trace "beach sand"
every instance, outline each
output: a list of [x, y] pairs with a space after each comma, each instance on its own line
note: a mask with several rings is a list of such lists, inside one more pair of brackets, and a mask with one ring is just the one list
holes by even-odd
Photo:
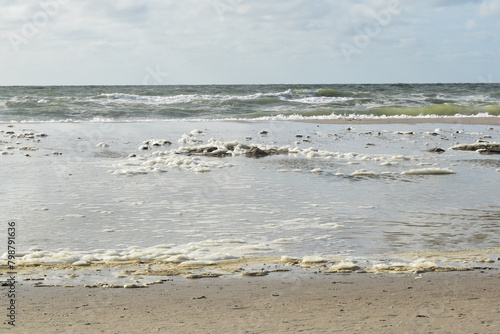
[[[138, 289], [84, 288], [37, 288], [30, 285], [18, 286], [18, 311], [15, 328], [4, 323], [1, 332], [16, 333], [298, 333], [498, 333], [500, 326], [500, 276], [496, 270], [477, 270], [466, 272], [451, 272], [412, 274], [328, 274], [313, 272], [298, 277], [291, 272], [275, 273], [265, 277], [209, 278], [197, 280], [175, 277], [161, 284]], [[2, 297], [7, 295], [2, 287]]]

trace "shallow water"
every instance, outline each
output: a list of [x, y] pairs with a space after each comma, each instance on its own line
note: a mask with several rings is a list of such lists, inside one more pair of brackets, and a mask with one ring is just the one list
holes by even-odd
[[[446, 250], [493, 249], [484, 259], [493, 259], [499, 246], [500, 196], [494, 185], [499, 182], [500, 156], [448, 150], [454, 144], [472, 143], [480, 139], [500, 142], [499, 129], [481, 125], [420, 124], [355, 125], [315, 124], [282, 121], [260, 122], [205, 121], [201, 122], [116, 123], [39, 123], [0, 125], [3, 155], [0, 155], [2, 179], [1, 221], [17, 221], [19, 264], [51, 263], [80, 264], [99, 260], [112, 261], [130, 260], [199, 263], [265, 255], [320, 259], [336, 259], [377, 262], [402, 258], [400, 252], [443, 251], [440, 261], [447, 262]], [[220, 143], [233, 142], [280, 147], [289, 145], [292, 153], [255, 159], [239, 154], [222, 158], [179, 154], [179, 147], [206, 145], [212, 138]], [[148, 139], [167, 139], [173, 145], [139, 149]], [[30, 139], [15, 136], [26, 132], [45, 133], [49, 136]], [[424, 151], [434, 146], [446, 149], [441, 155]], [[35, 147], [36, 151], [19, 151], [22, 146]], [[200, 171], [192, 165], [203, 166]]]

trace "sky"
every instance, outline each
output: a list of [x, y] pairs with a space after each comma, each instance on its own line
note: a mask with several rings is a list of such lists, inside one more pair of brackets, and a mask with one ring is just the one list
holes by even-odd
[[85, 0], [2, 0], [0, 7], [0, 85], [122, 85], [227, 84], [397, 83], [500, 82], [500, 0], [213, 0]]

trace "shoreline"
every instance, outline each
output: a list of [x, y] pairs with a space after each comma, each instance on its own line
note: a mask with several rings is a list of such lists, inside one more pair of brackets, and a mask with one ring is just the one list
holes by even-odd
[[[500, 325], [498, 303], [500, 296], [500, 283], [498, 270], [481, 270], [469, 272], [448, 272], [415, 274], [334, 274], [312, 273], [299, 277], [287, 272], [275, 276], [230, 278], [210, 278], [199, 280], [189, 280], [175, 277], [161, 284], [142, 289], [76, 288], [41, 288], [20, 284], [17, 289], [18, 311], [15, 328], [6, 324], [7, 320], [5, 315], [2, 327], [9, 333], [42, 332], [54, 333], [70, 331], [76, 333], [95, 332], [112, 333], [135, 332], [202, 333], [229, 332], [234, 333], [265, 333], [306, 332], [323, 333], [348, 332], [352, 333], [371, 332], [399, 333], [460, 332], [496, 333]], [[0, 287], [1, 294], [5, 296], [6, 288]]]
[[310, 118], [296, 119], [292, 118], [278, 119], [183, 119], [145, 120], [121, 121], [49, 121], [19, 121], [13, 122], [1, 121], [0, 125], [15, 125], [42, 124], [131, 124], [138, 123], [145, 124], [176, 123], [174, 122], [189, 123], [231, 122], [238, 123], [251, 123], [284, 122], [313, 123], [322, 124], [433, 124], [456, 124], [479, 125], [500, 125], [500, 116], [435, 116], [431, 117], [427, 116], [401, 117], [389, 117], [362, 117], [358, 118], [354, 117], [332, 118]]
[[500, 117], [493, 116], [495, 117], [420, 117], [396, 118], [398, 117], [390, 118], [356, 118], [334, 119], [311, 119], [295, 120], [299, 122], [325, 124], [418, 124], [422, 123], [427, 124], [431, 123], [442, 124], [457, 124], [480, 125], [500, 125]]

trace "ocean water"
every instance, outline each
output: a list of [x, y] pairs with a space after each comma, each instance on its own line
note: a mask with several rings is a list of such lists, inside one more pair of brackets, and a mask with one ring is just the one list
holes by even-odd
[[[209, 266], [226, 261], [273, 259], [277, 261], [301, 260], [303, 264], [320, 263], [344, 268], [443, 267], [495, 266], [500, 252], [500, 194], [497, 186], [500, 176], [500, 156], [451, 149], [454, 145], [482, 142], [500, 142], [499, 126], [440, 123], [440, 117], [458, 115], [495, 117], [500, 107], [500, 86], [495, 84], [471, 85], [447, 85], [227, 86], [105, 87], [0, 87], [0, 171], [2, 175], [0, 213], [2, 222], [16, 221], [17, 265], [96, 267], [103, 264], [144, 263], [178, 266]], [[434, 123], [397, 124], [330, 124], [302, 122], [316, 118], [413, 117], [420, 113], [438, 115]], [[257, 158], [248, 155], [252, 148], [272, 154]], [[442, 154], [426, 151], [433, 148], [443, 148]]]
[[177, 120], [297, 118], [306, 117], [321, 117], [325, 118], [349, 116], [407, 116], [430, 115], [449, 116], [458, 115], [500, 115], [500, 84], [432, 84], [348, 85], [227, 85], [191, 86], [137, 86], [39, 87], [0, 87], [0, 122], [21, 121], [140, 121]]

